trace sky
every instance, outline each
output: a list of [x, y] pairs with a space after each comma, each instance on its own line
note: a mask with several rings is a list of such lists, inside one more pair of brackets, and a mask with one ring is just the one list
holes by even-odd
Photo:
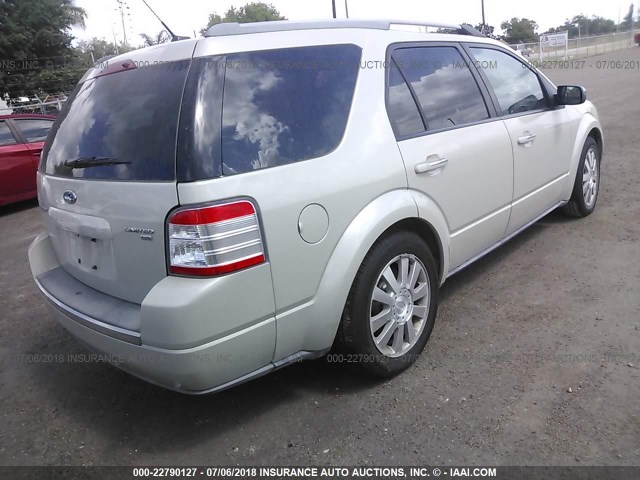
[[[528, 18], [536, 21], [540, 25], [539, 32], [561, 25], [566, 19], [578, 14], [602, 16], [617, 21], [625, 16], [628, 11], [630, 0], [539, 0], [523, 2], [512, 0], [484, 0], [487, 23], [499, 29], [501, 23], [513, 17]], [[477, 24], [481, 22], [481, 0], [348, 0], [349, 18], [408, 20], [422, 19], [436, 22]], [[255, 0], [146, 0], [177, 35], [194, 36], [206, 25], [209, 13], [216, 12], [222, 16], [231, 5], [238, 7]], [[123, 40], [123, 27], [116, 0], [76, 0], [75, 4], [87, 10], [86, 30], [74, 29], [72, 34], [79, 39], [100, 38], [112, 41], [116, 38], [119, 43]], [[156, 34], [163, 28], [141, 0], [122, 0], [127, 5], [124, 30], [131, 45], [142, 44], [140, 33]], [[266, 4], [271, 2], [286, 18], [294, 20], [323, 19], [332, 17], [331, 0], [266, 0]], [[336, 0], [338, 18], [345, 18], [344, 0]], [[639, 0], [635, 0], [636, 10]]]

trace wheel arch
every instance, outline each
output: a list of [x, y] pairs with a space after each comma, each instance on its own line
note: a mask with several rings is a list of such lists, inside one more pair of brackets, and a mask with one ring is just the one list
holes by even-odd
[[379, 238], [381, 238], [397, 231], [411, 231], [417, 233], [426, 243], [433, 255], [437, 265], [439, 278], [442, 279], [444, 275], [444, 260], [445, 254], [441, 239], [438, 234], [433, 225], [423, 218], [417, 217], [411, 217], [399, 221], [388, 228]]
[[[358, 214], [347, 228], [338, 242], [327, 264], [314, 299], [304, 308], [299, 308], [278, 317], [278, 328], [291, 328], [300, 329], [294, 337], [298, 338], [299, 344], [297, 350], [319, 351], [327, 349], [333, 344], [347, 299], [350, 290], [359, 268], [366, 255], [379, 238], [401, 229], [410, 229], [419, 233], [432, 250], [437, 259], [441, 280], [445, 278], [448, 267], [448, 230], [443, 229], [444, 217], [437, 207], [433, 206], [439, 214], [435, 219], [422, 216], [413, 192], [405, 189], [387, 192], [370, 203]], [[277, 345], [277, 351], [288, 350], [287, 346]]]
[[604, 138], [601, 126], [596, 116], [589, 112], [583, 116], [577, 131], [571, 158], [569, 181], [567, 181], [567, 190], [565, 196], [567, 201], [571, 197], [583, 148], [588, 137], [593, 137], [600, 149], [600, 158], [602, 158], [604, 147]]
[[604, 144], [603, 139], [602, 132], [600, 128], [596, 126], [594, 126], [589, 132], [587, 136], [588, 137], [593, 137], [596, 142], [597, 143], [600, 150], [600, 161], [602, 161], [603, 152], [604, 148]]

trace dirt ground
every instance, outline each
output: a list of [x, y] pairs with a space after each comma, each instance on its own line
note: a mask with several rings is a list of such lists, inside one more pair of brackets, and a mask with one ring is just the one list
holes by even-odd
[[52, 319], [30, 276], [26, 248], [42, 228], [35, 201], [0, 209], [0, 465], [189, 465], [421, 464], [444, 465], [640, 465], [640, 160], [638, 156], [640, 129], [640, 69], [606, 69], [597, 61], [623, 59], [640, 61], [640, 47], [621, 52], [588, 59], [584, 69], [551, 69], [546, 71], [557, 84], [584, 84], [599, 110], [606, 137], [602, 188], [596, 213], [584, 220], [570, 220], [555, 212], [494, 253], [449, 280], [443, 288], [441, 306], [432, 338], [414, 368], [388, 382], [356, 378], [341, 366], [322, 361], [299, 364], [218, 395], [196, 398], [164, 391], [101, 363], [58, 362], [42, 363], [28, 361], [30, 354], [81, 354], [87, 352]]

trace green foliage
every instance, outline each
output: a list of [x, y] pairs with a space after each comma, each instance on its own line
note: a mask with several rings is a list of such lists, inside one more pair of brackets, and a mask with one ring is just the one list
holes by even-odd
[[94, 38], [78, 42], [76, 49], [76, 54], [82, 58], [85, 64], [87, 65], [104, 57], [115, 55], [118, 51], [116, 45], [103, 39]]
[[143, 40], [143, 47], [158, 45], [164, 43], [171, 42], [171, 36], [166, 30], [162, 30], [154, 35], [149, 35], [145, 33], [141, 34], [140, 35]]
[[538, 25], [535, 21], [524, 18], [513, 18], [509, 21], [506, 21], [501, 24], [501, 28], [505, 35], [505, 40], [509, 43], [523, 43], [536, 42], [538, 39], [537, 29]]
[[247, 23], [269, 21], [286, 20], [272, 4], [268, 4], [261, 2], [254, 2], [238, 8], [231, 6], [227, 11], [224, 18], [215, 13], [210, 14], [207, 26], [200, 31], [204, 35], [209, 28], [214, 25], [225, 22]]
[[53, 92], [68, 90], [80, 77], [77, 64], [79, 60], [71, 47], [72, 36], [69, 32], [72, 26], [84, 27], [85, 11], [74, 5], [72, 0], [0, 0], [0, 95], [7, 93], [12, 97], [27, 95], [42, 91]]
[[[616, 28], [615, 22], [613, 20], [595, 16], [586, 21], [586, 35], [590, 35], [609, 34], [615, 32]], [[581, 29], [582, 31], [582, 24]]]
[[495, 31], [495, 27], [485, 24], [480, 23], [474, 26], [474, 28], [488, 37], [492, 38], [496, 38], [494, 33]]
[[630, 30], [633, 28], [634, 24], [634, 5], [630, 4], [628, 13], [627, 14], [624, 18], [624, 19], [620, 25], [620, 29], [623, 30]]
[[567, 21], [563, 24], [544, 33], [552, 33], [568, 31], [569, 38], [578, 38], [578, 36], [602, 35], [612, 33], [616, 31], [616, 25], [614, 21], [597, 16], [589, 18], [583, 15], [578, 15]]

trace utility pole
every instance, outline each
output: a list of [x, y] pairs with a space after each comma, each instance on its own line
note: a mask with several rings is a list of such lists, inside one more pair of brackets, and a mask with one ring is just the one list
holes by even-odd
[[116, 49], [116, 55], [119, 55], [119, 52], [118, 45], [114, 29], [113, 28], [113, 23], [112, 25], [112, 33], [114, 41], [115, 51]]
[[349, 18], [348, 4], [348, 0], [344, 0], [345, 6], [346, 18]]
[[118, 5], [118, 8], [120, 13], [122, 25], [124, 42], [124, 46], [128, 44], [127, 39], [124, 14], [125, 15], [124, 9], [125, 9], [124, 0], [116, 0]]
[[[484, 0], [481, 0], [482, 14], [482, 19], [483, 31], [486, 24]], [[483, 33], [485, 32], [481, 32]]]
[[333, 16], [334, 20], [336, 17], [336, 7], [335, 0], [332, 0], [332, 4]]

